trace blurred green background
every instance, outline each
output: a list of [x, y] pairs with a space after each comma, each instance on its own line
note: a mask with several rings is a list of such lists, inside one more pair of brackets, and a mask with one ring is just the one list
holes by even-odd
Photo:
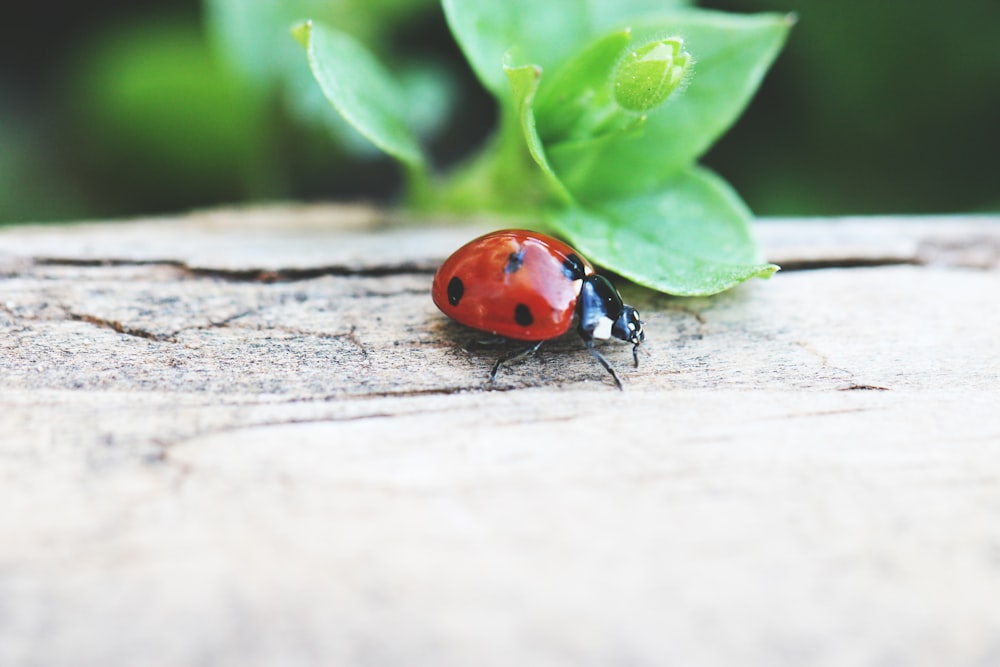
[[[437, 0], [93, 0], [87, 3], [22, 3], [0, 26], [0, 223], [130, 216], [241, 202], [271, 200], [391, 200], [401, 183], [399, 170], [345, 126], [320, 96], [298, 47], [287, 34], [288, 23], [305, 15], [323, 18], [359, 36], [425, 100], [415, 120], [440, 167], [453, 165], [487, 138], [496, 116], [491, 101], [468, 71], [447, 30]], [[996, 0], [965, 0], [945, 6], [895, 0], [705, 1], [698, 6], [735, 11], [795, 11], [800, 19], [785, 50], [743, 118], [704, 159], [731, 181], [758, 215], [815, 215], [1000, 211], [1000, 5]]]

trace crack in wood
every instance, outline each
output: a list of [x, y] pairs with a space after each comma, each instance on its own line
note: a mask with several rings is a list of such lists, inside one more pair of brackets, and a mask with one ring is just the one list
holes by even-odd
[[[428, 410], [424, 406], [406, 411], [377, 411], [348, 415], [329, 415], [314, 417], [277, 419], [242, 423], [233, 423], [203, 430], [193, 435], [185, 435], [172, 439], [157, 438], [150, 442], [158, 451], [146, 456], [144, 460], [150, 464], [177, 464], [170, 457], [169, 451], [190, 441], [248, 430], [312, 424], [339, 424], [374, 419], [389, 419], [439, 413], [451, 413], [455, 409], [451, 407]], [[363, 398], [403, 398], [407, 397], [458, 393], [463, 390], [451, 390], [438, 389], [423, 391], [376, 393]], [[321, 402], [338, 399], [343, 397], [331, 397], [327, 399], [308, 399], [309, 402]]]
[[175, 269], [192, 278], [218, 280], [227, 282], [276, 283], [286, 283], [304, 281], [328, 276], [345, 277], [382, 277], [413, 274], [422, 275], [433, 275], [438, 265], [414, 261], [395, 264], [353, 267], [342, 265], [331, 265], [307, 268], [257, 269], [232, 269], [193, 267], [184, 261], [160, 259], [140, 260], [111, 258], [87, 259], [52, 257], [35, 257], [32, 262], [37, 266], [92, 267], [166, 267]]
[[[231, 315], [222, 319], [210, 321], [203, 325], [186, 326], [167, 333], [158, 333], [139, 327], [128, 325], [121, 321], [73, 311], [65, 306], [61, 306], [66, 320], [85, 323], [112, 330], [121, 334], [157, 342], [178, 343], [178, 335], [190, 331], [201, 331], [220, 328], [229, 328], [233, 322], [256, 313], [258, 309], [248, 309]], [[255, 328], [258, 330], [275, 331], [324, 340], [346, 340], [360, 352], [366, 361], [370, 358], [369, 352], [364, 343], [357, 334], [357, 326], [352, 324], [348, 331], [332, 333], [310, 331], [279, 325]], [[40, 319], [38, 318], [27, 318], [14, 312], [8, 304], [0, 303], [0, 311], [16, 319]]]
[[989, 235], [980, 235], [967, 239], [922, 239], [911, 255], [857, 256], [828, 257], [824, 258], [782, 260], [781, 265], [782, 272], [791, 272], [830, 269], [872, 268], [898, 266], [908, 266], [921, 267], [932, 265], [989, 270], [997, 266], [1000, 261], [1000, 241]]
[[865, 384], [852, 384], [849, 386], [838, 388], [838, 391], [890, 391], [890, 388], [881, 386]]
[[231, 323], [237, 320], [257, 313], [259, 309], [247, 309], [224, 318], [220, 320], [215, 320], [209, 321], [207, 325], [203, 326], [184, 327], [173, 334], [175, 336], [185, 331], [210, 329], [215, 328], [228, 328]]
[[759, 421], [769, 422], [805, 418], [824, 417], [871, 412], [877, 412], [881, 408], [873, 407], [857, 407], [855, 408], [849, 408], [809, 411], [810, 412], [793, 412], [772, 416], [764, 417]]
[[835, 258], [792, 260], [781, 261], [781, 273], [834, 269], [872, 268], [898, 266], [922, 266], [924, 263], [918, 259], [910, 258], [891, 257], [855, 258], [846, 257], [842, 258]]
[[838, 387], [836, 391], [868, 390], [885, 391], [891, 390], [887, 387], [860, 383], [855, 380], [856, 374], [849, 369], [832, 364], [827, 356], [806, 342], [800, 341], [792, 341], [795, 345], [804, 351], [813, 356], [819, 361], [821, 367], [828, 370], [833, 371], [846, 377], [847, 386]]
[[[193, 440], [251, 430], [313, 424], [338, 424], [369, 420], [413, 417], [431, 414], [454, 414], [455, 408], [451, 406], [429, 409], [421, 403], [414, 408], [400, 410], [378, 410], [363, 412], [357, 414], [327, 415], [312, 417], [294, 417], [226, 424], [203, 430], [193, 435], [180, 435], [173, 439], [158, 437], [148, 443], [155, 448], [154, 452], [145, 454], [141, 460], [148, 465], [168, 465], [179, 469], [185, 475], [193, 471], [189, 463], [174, 460], [169, 452]], [[473, 387], [447, 387], [416, 390], [374, 392], [357, 398], [370, 399], [399, 399], [467, 393], [485, 393], [492, 390], [481, 386]], [[300, 403], [326, 403], [332, 401], [342, 400], [344, 396], [330, 396], [325, 398], [313, 398], [257, 404], [270, 406]], [[556, 423], [573, 421], [577, 414], [546, 416], [528, 420], [532, 423]], [[519, 425], [525, 423], [523, 416], [500, 421], [498, 425]], [[506, 387], [496, 387], [491, 391], [511, 391], [527, 387], [510, 386]]]
[[175, 333], [169, 334], [160, 334], [137, 327], [130, 326], [125, 324], [120, 321], [103, 318], [89, 314], [77, 313], [67, 309], [66, 312], [67, 319], [86, 323], [103, 328], [107, 328], [121, 334], [157, 342], [177, 343]]
[[[190, 266], [187, 262], [167, 259], [79, 258], [53, 257], [35, 257], [32, 262], [39, 266], [94, 267], [167, 267], [175, 269], [190, 277], [235, 282], [266, 283], [287, 283], [304, 281], [327, 276], [346, 277], [381, 277], [412, 274], [432, 276], [440, 262], [417, 261], [371, 266], [328, 265], [307, 268], [249, 269], [228, 269]], [[962, 261], [962, 251], [968, 251], [966, 243], [961, 246], [924, 242], [915, 256], [854, 257], [850, 256], [809, 259], [788, 259], [780, 261], [783, 273], [835, 269], [871, 268], [901, 266], [925, 266], [929, 264], [940, 264], [978, 268], [988, 268], [996, 263], [1000, 251], [993, 247], [987, 258], [979, 257], [974, 261]]]

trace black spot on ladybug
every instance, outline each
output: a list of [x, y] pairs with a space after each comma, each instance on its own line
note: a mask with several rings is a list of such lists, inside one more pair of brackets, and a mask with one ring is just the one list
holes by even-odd
[[535, 321], [529, 307], [522, 303], [516, 305], [514, 312], [515, 321], [522, 326], [529, 326]]
[[513, 252], [509, 254], [507, 262], [504, 269], [504, 273], [513, 273], [517, 271], [522, 267], [524, 258], [524, 248], [522, 247], [517, 252]]
[[571, 280], [583, 279], [585, 276], [584, 264], [578, 255], [572, 253], [563, 260], [563, 272], [565, 276]]
[[455, 276], [449, 281], [447, 288], [447, 294], [448, 302], [453, 306], [457, 306], [464, 294], [464, 285], [462, 281], [459, 277]]

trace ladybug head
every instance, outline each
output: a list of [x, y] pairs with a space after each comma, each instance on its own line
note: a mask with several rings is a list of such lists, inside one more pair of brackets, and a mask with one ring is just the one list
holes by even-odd
[[633, 344], [632, 354], [633, 354], [634, 365], [638, 368], [638, 350], [639, 346], [644, 340], [643, 324], [641, 320], [638, 312], [634, 307], [627, 305], [623, 305], [622, 312], [616, 320], [612, 328], [612, 335], [622, 340]]
[[607, 339], [613, 337], [633, 344], [633, 356], [637, 359], [637, 348], [644, 340], [643, 324], [636, 309], [623, 303], [619, 293], [607, 279], [599, 275], [591, 275], [584, 279], [578, 303], [579, 327], [580, 334], [586, 339]]
[[612, 335], [624, 341], [632, 343], [637, 346], [644, 341], [643, 325], [638, 312], [634, 307], [623, 304], [622, 312], [612, 326]]

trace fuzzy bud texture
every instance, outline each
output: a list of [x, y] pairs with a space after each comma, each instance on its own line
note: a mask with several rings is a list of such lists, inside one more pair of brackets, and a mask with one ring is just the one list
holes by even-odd
[[684, 48], [683, 40], [677, 36], [644, 44], [628, 52], [617, 66], [613, 76], [613, 87], [615, 100], [622, 108], [636, 112], [644, 112], [659, 106], [680, 86], [692, 63], [692, 57]]

